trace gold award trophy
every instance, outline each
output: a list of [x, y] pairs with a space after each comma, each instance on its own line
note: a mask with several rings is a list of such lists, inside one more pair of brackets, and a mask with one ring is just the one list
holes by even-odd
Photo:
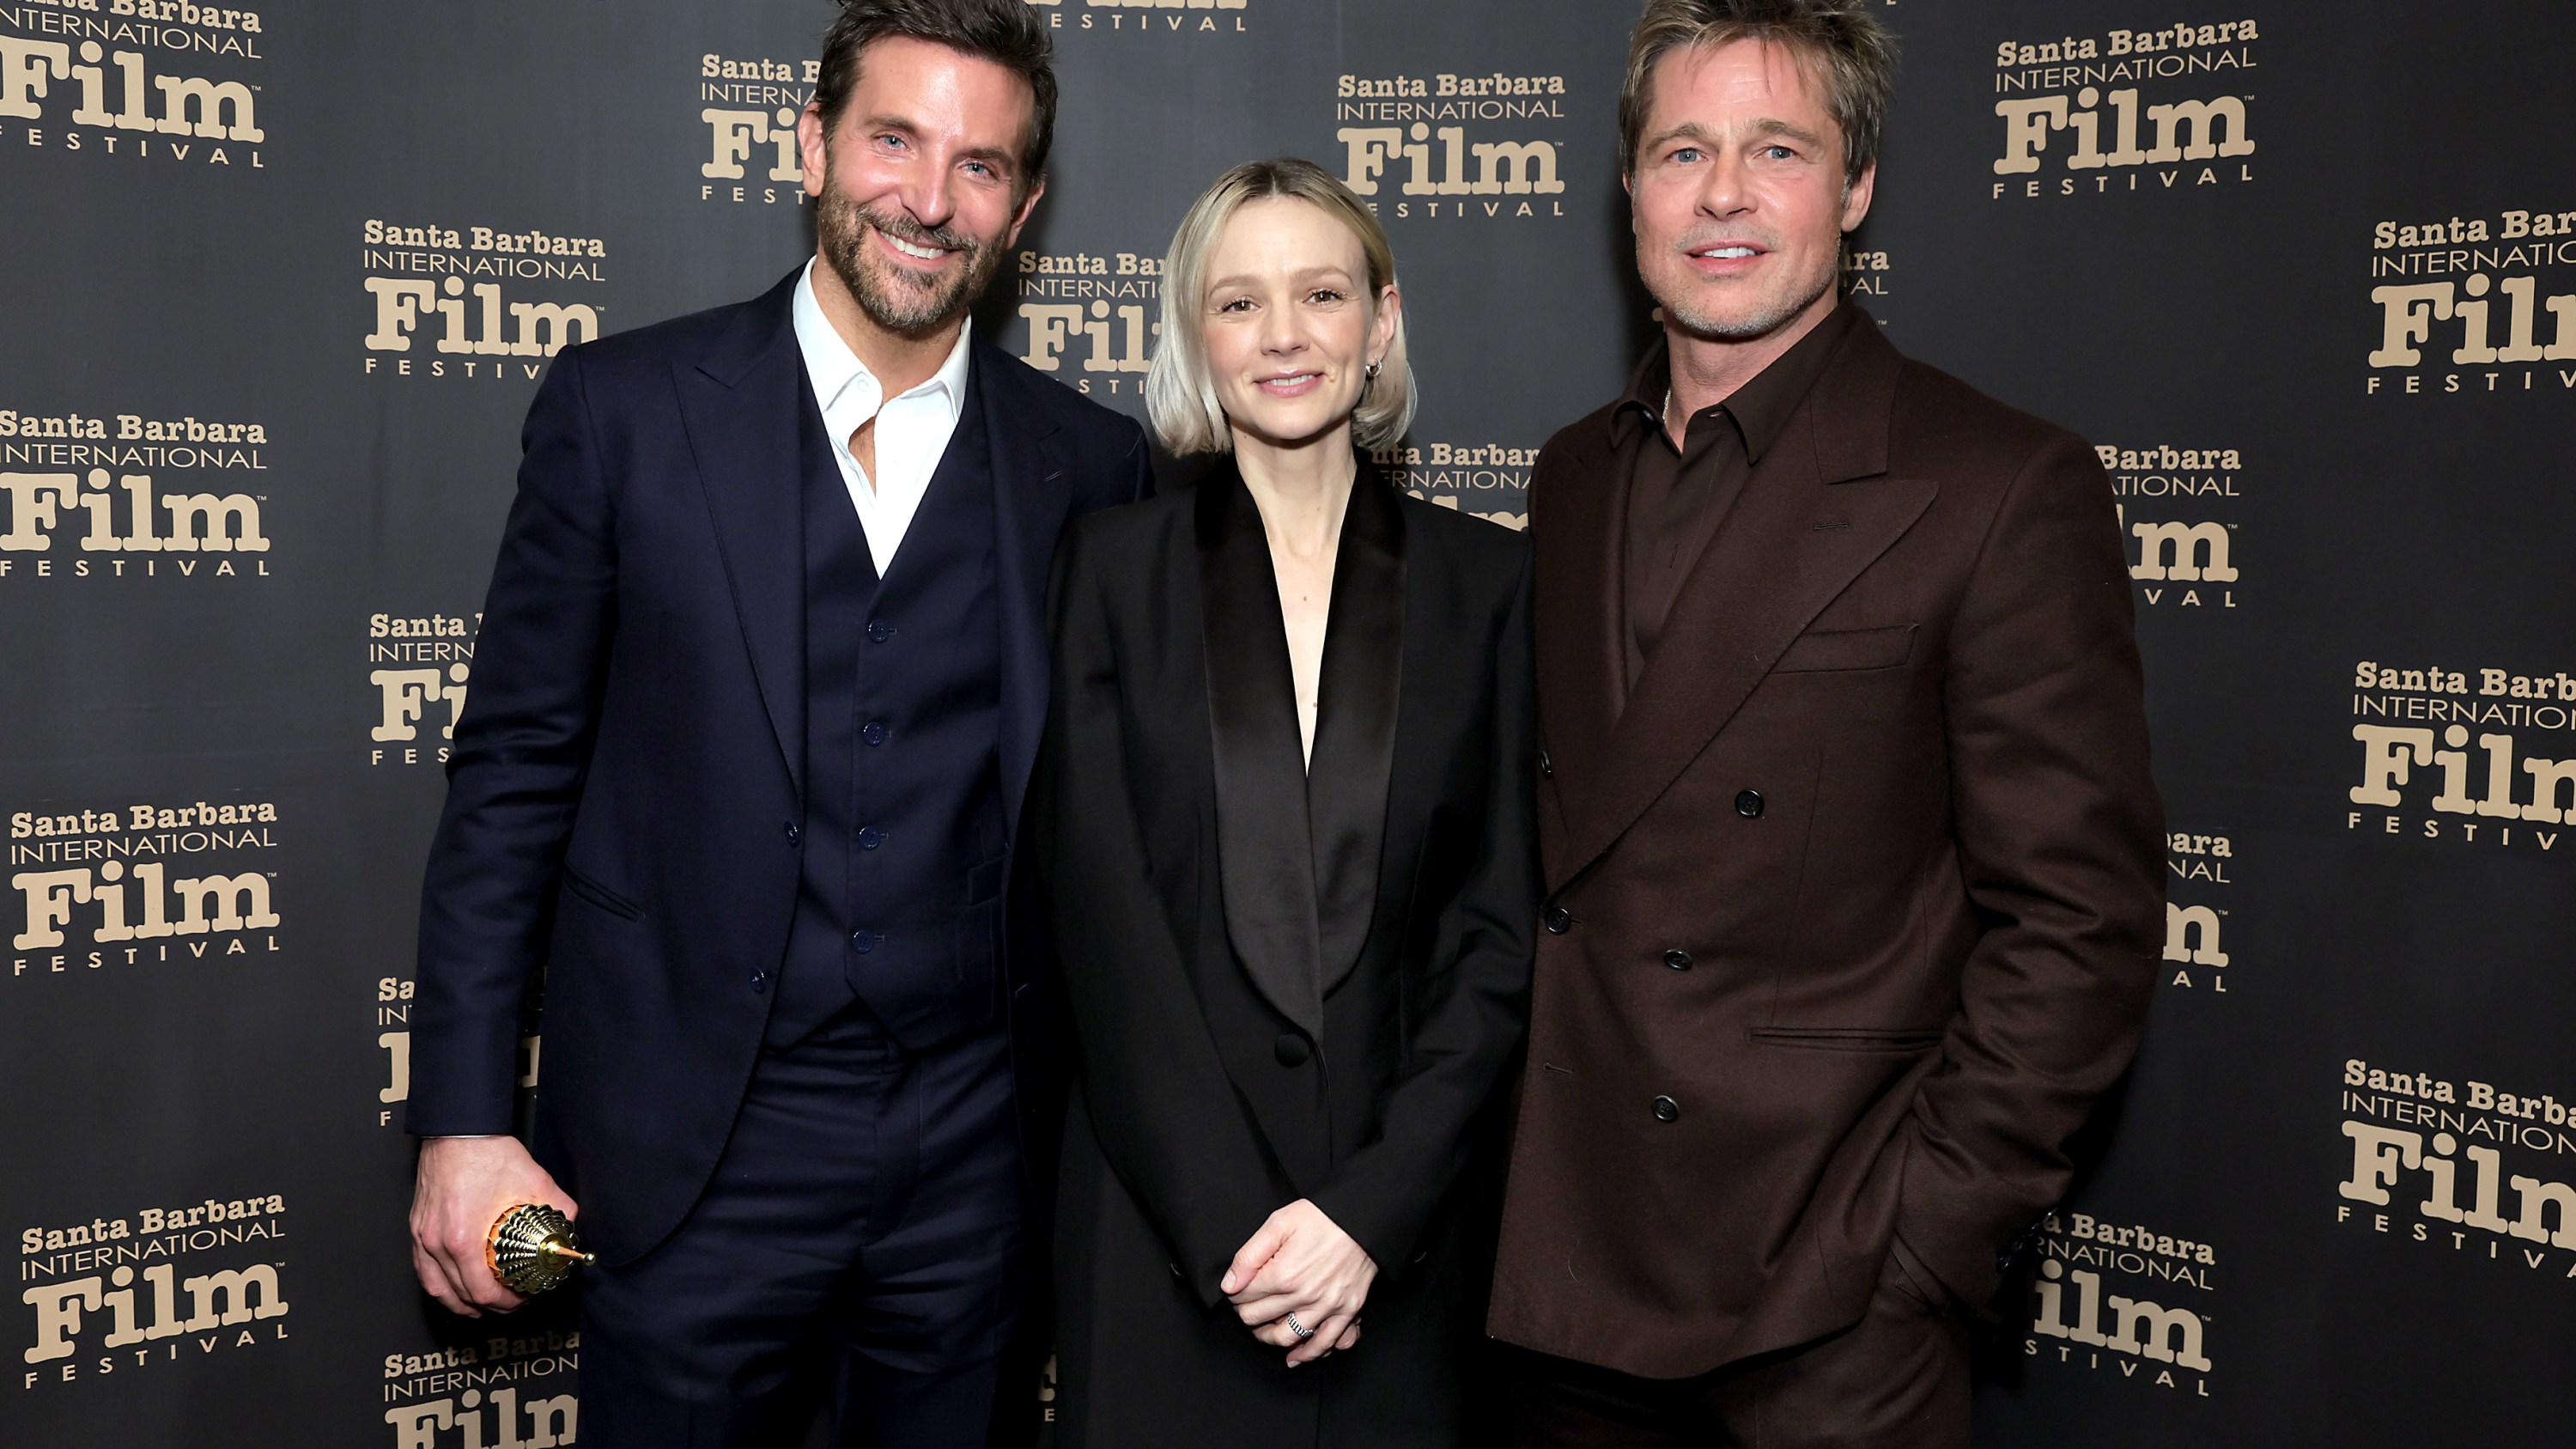
[[519, 1294], [533, 1297], [559, 1285], [578, 1264], [592, 1262], [593, 1255], [581, 1250], [571, 1221], [560, 1210], [538, 1203], [523, 1203], [513, 1207], [494, 1222], [487, 1239], [487, 1262], [497, 1281]]

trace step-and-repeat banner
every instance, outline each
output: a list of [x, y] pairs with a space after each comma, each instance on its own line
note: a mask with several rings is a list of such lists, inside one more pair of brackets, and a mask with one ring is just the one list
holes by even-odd
[[[402, 1134], [416, 889], [528, 401], [560, 347], [758, 292], [810, 253], [792, 121], [808, 97], [826, 0], [454, 0], [403, 6], [296, 0], [0, 0], [0, 933], [0, 1221], [17, 1245], [0, 1434], [7, 1444], [542, 1449], [579, 1442], [579, 1341], [561, 1304], [512, 1319], [450, 1322], [415, 1291], [403, 1239], [412, 1146]], [[1887, 0], [1906, 58], [1875, 214], [1850, 246], [1845, 281], [1900, 347], [2096, 441], [2122, 507], [2171, 826], [2164, 978], [2143, 1057], [1999, 1308], [1978, 1412], [1993, 1445], [2541, 1444], [2576, 1414], [2564, 1353], [2576, 1320], [2576, 973], [2576, 132], [2565, 111], [2576, 11], [2500, 0], [2240, 0], [2236, 10], [2089, 0]], [[1336, 168], [1386, 219], [1405, 282], [1425, 406], [1393, 464], [1408, 489], [1515, 528], [1534, 454], [1554, 429], [1614, 395], [1652, 326], [1631, 274], [1612, 120], [1632, 0], [1031, 0], [1056, 33], [1064, 109], [1050, 195], [976, 324], [1061, 384], [1138, 415], [1168, 232], [1204, 183], [1238, 160], [1292, 152]], [[542, 1023], [531, 1023], [523, 1081], [542, 1091]]]

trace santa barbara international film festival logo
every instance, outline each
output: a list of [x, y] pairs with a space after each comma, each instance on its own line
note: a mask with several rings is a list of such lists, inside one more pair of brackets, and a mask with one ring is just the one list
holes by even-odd
[[278, 809], [273, 803], [237, 801], [35, 808], [11, 812], [5, 820], [10, 892], [8, 978], [16, 982], [52, 980], [88, 973], [191, 966], [237, 958], [263, 960], [278, 951], [282, 919], [276, 908], [273, 877], [260, 866], [277, 844]]
[[363, 371], [372, 376], [533, 383], [558, 350], [600, 336], [602, 307], [593, 299], [604, 278], [605, 249], [602, 240], [473, 224], [407, 224], [372, 218], [361, 223], [361, 273], [368, 329], [363, 340]]
[[2461, 393], [2477, 395], [2576, 389], [2576, 210], [2512, 209], [2474, 217], [2449, 216], [2377, 221], [2372, 230], [2369, 270], [2374, 323], [2364, 390], [2373, 397], [2392, 398]]
[[286, 1235], [286, 1204], [279, 1194], [251, 1195], [130, 1209], [115, 1217], [27, 1227], [20, 1231], [22, 1303], [30, 1311], [21, 1389], [126, 1380], [132, 1375], [166, 1372], [174, 1365], [201, 1364], [214, 1355], [270, 1345], [290, 1337], [280, 1246]]
[[2119, 521], [2133, 554], [2129, 568], [2140, 607], [2151, 610], [2231, 610], [2237, 607], [2236, 523], [2225, 518], [2241, 495], [2243, 457], [2238, 449], [2162, 444], [2102, 444], [2095, 449], [2112, 481]]
[[372, 705], [368, 757], [370, 766], [445, 765], [456, 725], [467, 700], [480, 613], [404, 615], [377, 612], [366, 617], [365, 652]]
[[1564, 76], [1549, 74], [1342, 74], [1335, 81], [1333, 112], [1344, 163], [1343, 180], [1385, 220], [1490, 221], [1563, 217], [1566, 186], [1560, 172], [1568, 89]]
[[[410, 1081], [410, 1021], [418, 990], [415, 978], [379, 977], [369, 989], [371, 1020], [375, 1045], [384, 1055], [385, 1083], [374, 1092], [378, 1127], [394, 1127], [396, 1110], [408, 1101]], [[519, 1039], [517, 1087], [524, 1093], [532, 1092], [538, 1084], [541, 1059], [541, 1037], [533, 1031], [524, 1031]]]
[[1005, 267], [1016, 303], [1014, 318], [1028, 329], [1019, 356], [1032, 368], [1049, 374], [1088, 396], [1140, 398], [1161, 324], [1158, 320], [1163, 259], [1159, 254], [1130, 251], [1044, 253], [1022, 249]]
[[1250, 33], [1246, 22], [1253, 0], [1028, 0], [1045, 18], [1050, 28], [1056, 31], [1124, 36], [1236, 34]]
[[195, 164], [243, 170], [264, 168], [257, 80], [267, 34], [261, 12], [175, 0], [0, 0], [0, 143], [59, 152], [109, 165], [124, 157], [147, 164]]
[[700, 120], [708, 129], [710, 150], [699, 164], [700, 201], [770, 205], [807, 203], [797, 137], [797, 119], [810, 100], [821, 67], [818, 57], [794, 60], [732, 57], [710, 52], [698, 57], [695, 76]]
[[2023, 1355], [2049, 1371], [2112, 1375], [2134, 1384], [2207, 1398], [2212, 1370], [2208, 1330], [2216, 1250], [2210, 1245], [2135, 1223], [2063, 1210], [2043, 1218], [2033, 1241], [2038, 1263]]
[[2333, 1219], [2353, 1229], [2457, 1260], [2465, 1271], [2509, 1270], [2576, 1283], [2576, 1162], [2576, 1109], [2552, 1093], [2528, 1094], [2517, 1084], [2447, 1078], [2355, 1057], [2343, 1062], [2338, 1079], [2346, 1177], [2336, 1186]]
[[2250, 81], [2261, 36], [2255, 19], [2050, 38], [1999, 40], [1994, 51], [1994, 109], [2001, 130], [1990, 195], [1997, 200], [2175, 191], [2254, 181]]
[[1530, 475], [1540, 448], [1491, 443], [1423, 442], [1409, 437], [1400, 445], [1373, 451], [1372, 457], [1394, 483], [1412, 496], [1446, 508], [1463, 511], [1518, 531], [1527, 527], [1527, 493]]
[[2353, 667], [2349, 738], [2359, 782], [2349, 788], [2346, 830], [2450, 848], [2501, 849], [2543, 855], [2554, 852], [2568, 826], [2576, 826], [2576, 676], [2564, 670], [2528, 673], [2501, 667], [2451, 667], [2431, 659], [2392, 665], [2365, 659]]
[[2231, 897], [2237, 851], [2229, 836], [2174, 832], [2168, 835], [2165, 928], [2162, 956], [2169, 986], [2226, 995], [2228, 970], [2234, 960], [2223, 945], [2224, 928], [2232, 910], [2223, 903]]
[[392, 1429], [392, 1449], [559, 1449], [579, 1442], [579, 1408], [576, 1390], [582, 1336], [577, 1329], [550, 1328], [413, 1353], [388, 1353], [381, 1358], [383, 1422]]
[[0, 586], [11, 580], [207, 580], [269, 577], [271, 542], [263, 528], [263, 476], [268, 470], [269, 432], [263, 424], [131, 412], [37, 413], [0, 409]]

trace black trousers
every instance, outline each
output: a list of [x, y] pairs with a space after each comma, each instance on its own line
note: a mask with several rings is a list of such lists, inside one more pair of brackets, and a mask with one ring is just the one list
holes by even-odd
[[1517, 1449], [1967, 1449], [1970, 1405], [1968, 1326], [1931, 1275], [1891, 1254], [1862, 1321], [1823, 1339], [1681, 1380], [1650, 1380], [1525, 1350], [1506, 1349], [1502, 1377], [1514, 1402]]
[[790, 1048], [764, 1050], [731, 1137], [705, 1193], [672, 1237], [635, 1263], [585, 1272], [581, 1435], [586, 1449], [726, 1449], [799, 1445], [824, 1400], [834, 1443], [847, 1449], [954, 1449], [986, 1443], [1005, 1357], [1022, 1304], [1025, 1233], [1020, 1154], [1007, 1041], [999, 1029], [909, 1057], [857, 1006]]

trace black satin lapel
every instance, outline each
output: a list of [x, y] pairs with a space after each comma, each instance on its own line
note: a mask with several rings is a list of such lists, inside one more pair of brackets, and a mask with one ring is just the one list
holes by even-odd
[[1373, 469], [1364, 466], [1354, 488], [1339, 541], [1321, 672], [1319, 721], [1306, 781], [1323, 993], [1332, 991], [1355, 967], [1373, 921], [1398, 718], [1405, 616], [1404, 521], [1389, 484]]
[[1200, 591], [1218, 822], [1219, 876], [1229, 939], [1255, 986], [1272, 1005], [1311, 1036], [1322, 1034], [1322, 992], [1315, 895], [1307, 827], [1307, 784], [1281, 608], [1269, 551], [1256, 506], [1236, 473], [1229, 467], [1201, 481], [1197, 506]]

